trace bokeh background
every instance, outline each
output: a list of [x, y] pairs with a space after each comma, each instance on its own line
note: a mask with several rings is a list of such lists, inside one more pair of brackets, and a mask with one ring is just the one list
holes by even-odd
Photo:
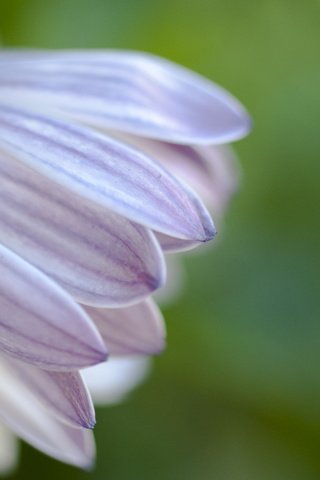
[[0, 30], [3, 44], [55, 48], [125, 48], [146, 50], [172, 59], [202, 73], [233, 92], [247, 107], [255, 122], [251, 136], [235, 145], [243, 170], [241, 189], [231, 203], [215, 247], [185, 259], [188, 277], [183, 295], [176, 304], [165, 309], [168, 328], [168, 350], [155, 361], [151, 378], [122, 404], [111, 408], [99, 408], [96, 432], [98, 455], [96, 470], [88, 474], [63, 465], [26, 446], [22, 445], [20, 466], [10, 479], [45, 478], [132, 480], [315, 480], [320, 478], [320, 331], [318, 279], [319, 264], [320, 84], [320, 3], [316, 0], [119, 0], [0, 0]]

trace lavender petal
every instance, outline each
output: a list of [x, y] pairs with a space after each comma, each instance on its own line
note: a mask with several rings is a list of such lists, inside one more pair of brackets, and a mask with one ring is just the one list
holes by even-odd
[[84, 468], [90, 468], [93, 462], [95, 454], [94, 439], [91, 431], [86, 429], [72, 428], [62, 423], [46, 411], [33, 393], [11, 373], [11, 369], [7, 367], [6, 363], [0, 361], [0, 372], [1, 376], [0, 389], [0, 420], [20, 437], [41, 451], [61, 461]]
[[141, 300], [163, 284], [165, 279], [165, 265], [163, 255], [152, 233], [146, 229], [90, 201], [86, 201], [67, 189], [61, 187], [7, 154], [0, 152], [0, 242], [40, 269], [63, 287], [79, 302], [100, 307], [117, 307]]
[[155, 303], [152, 299], [148, 300], [126, 308], [116, 309], [96, 309], [88, 307], [86, 309], [88, 314], [94, 322], [106, 344], [108, 351], [111, 355], [121, 356], [128, 355], [152, 355], [161, 352], [165, 346], [165, 326], [163, 318], [160, 311]]
[[206, 241], [214, 236], [214, 226], [208, 222], [203, 226], [203, 219], [189, 194], [179, 182], [157, 163], [140, 153], [112, 139], [85, 128], [60, 120], [56, 120], [51, 116], [46, 116], [18, 108], [1, 105], [0, 112], [0, 144], [7, 152], [12, 154], [20, 161], [73, 192], [149, 228], [169, 235], [191, 240]]
[[0, 100], [7, 99], [21, 103], [26, 101], [69, 114], [81, 120], [100, 126], [175, 143], [190, 144], [213, 144], [230, 142], [241, 138], [248, 133], [250, 126], [249, 116], [240, 103], [222, 88], [198, 75], [167, 60], [145, 53], [125, 51], [97, 51], [83, 52], [79, 51], [41, 52], [27, 52], [24, 56], [3, 54], [2, 58], [5, 68], [0, 77]]
[[101, 362], [106, 359], [106, 350], [103, 342], [95, 326], [85, 313], [64, 290], [33, 266], [0, 244], [0, 350], [18, 359], [46, 369], [61, 371], [66, 370], [74, 370]]
[[0, 359], [1, 363], [5, 363], [7, 368], [11, 370], [11, 375], [15, 377], [16, 381], [21, 383], [36, 396], [38, 400], [50, 413], [69, 426], [77, 428], [81, 427], [88, 428], [92, 428], [95, 424], [95, 413], [91, 398], [79, 372], [61, 372], [49, 371], [41, 369], [20, 361], [8, 358], [6, 359]]

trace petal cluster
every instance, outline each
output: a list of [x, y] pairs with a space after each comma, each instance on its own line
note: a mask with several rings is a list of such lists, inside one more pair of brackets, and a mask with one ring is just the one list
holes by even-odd
[[[230, 148], [222, 144], [240, 139], [250, 129], [250, 120], [244, 108], [226, 91], [200, 76], [170, 62], [145, 53], [113, 51], [54, 51], [2, 50], [0, 54], [0, 407], [0, 420], [19, 436], [46, 453], [66, 462], [88, 469], [94, 458], [94, 443], [91, 430], [95, 422], [94, 410], [85, 379], [96, 399], [109, 403], [120, 400], [148, 371], [146, 356], [159, 353], [165, 346], [165, 326], [160, 312], [150, 295], [166, 283], [165, 253], [188, 250], [212, 239], [216, 232], [210, 213], [221, 214], [236, 185], [235, 158]], [[11, 461], [10, 455], [4, 452], [0, 467], [7, 468]], [[0, 435], [11, 435], [1, 426]]]

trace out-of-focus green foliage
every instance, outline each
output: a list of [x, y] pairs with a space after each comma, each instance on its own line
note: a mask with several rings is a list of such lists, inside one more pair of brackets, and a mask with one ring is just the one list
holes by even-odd
[[97, 441], [98, 461], [95, 471], [89, 474], [59, 464], [24, 445], [19, 469], [12, 479], [65, 477], [69, 479], [156, 480], [315, 480], [320, 478], [320, 327], [318, 281], [319, 258], [320, 100], [320, 71], [319, 48], [320, 3], [316, 0], [304, 2], [293, 0], [139, 0], [131, 2], [122, 0], [0, 0], [0, 30], [4, 44], [56, 48], [118, 47], [151, 51], [184, 64], [206, 75], [230, 90], [247, 106], [254, 120], [254, 130], [250, 137], [236, 145], [243, 166], [243, 179], [241, 189], [231, 205], [215, 246], [186, 259], [189, 278], [184, 297], [166, 313], [169, 343], [167, 352], [156, 360], [152, 378], [123, 405], [98, 411]]

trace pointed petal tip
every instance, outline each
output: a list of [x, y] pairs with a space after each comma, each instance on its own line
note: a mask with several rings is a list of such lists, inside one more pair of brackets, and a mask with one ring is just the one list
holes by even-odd
[[203, 211], [201, 217], [202, 215], [201, 221], [202, 219], [202, 229], [201, 234], [197, 234], [199, 235], [193, 239], [197, 242], [206, 243], [212, 240], [216, 236], [217, 232], [215, 225], [212, 219], [208, 213], [209, 212]]
[[235, 141], [240, 140], [245, 137], [249, 134], [253, 127], [253, 121], [251, 117], [247, 111], [243, 109], [241, 113], [238, 116], [238, 123], [237, 128], [235, 128], [233, 136], [233, 140], [230, 141]]
[[92, 402], [91, 405], [92, 407], [89, 412], [84, 412], [78, 420], [78, 425], [76, 425], [76, 427], [85, 428], [83, 429], [89, 430], [93, 430], [96, 424], [96, 421], [95, 410]]
[[139, 280], [145, 285], [150, 293], [151, 293], [160, 288], [164, 285], [165, 281], [165, 275], [162, 274], [158, 276], [155, 276], [151, 275], [146, 272], [142, 272], [139, 276]]
[[[240, 112], [232, 112], [228, 121], [228, 125], [218, 134], [215, 132], [211, 132], [210, 128], [206, 131], [205, 129], [201, 132], [190, 133], [189, 144], [198, 145], [220, 145], [235, 142], [243, 139], [251, 132], [253, 125], [253, 121], [247, 112], [244, 110]], [[186, 144], [186, 138], [178, 138], [174, 140], [178, 144]]]
[[93, 365], [105, 362], [108, 359], [109, 355], [109, 354], [106, 347], [104, 343], [102, 343], [100, 347], [99, 345], [99, 349], [95, 348], [96, 349], [92, 349], [92, 361], [90, 365]]
[[158, 259], [156, 271], [150, 273], [146, 271], [142, 271], [137, 275], [138, 281], [145, 285], [146, 291], [149, 295], [151, 294], [165, 285], [167, 276], [166, 267], [166, 263], [164, 257], [163, 252], [156, 238], [154, 238], [156, 247], [158, 252]]
[[205, 229], [205, 237], [203, 241], [203, 243], [206, 243], [214, 239], [218, 232], [214, 225], [212, 225], [212, 229]]
[[89, 430], [93, 430], [96, 425], [96, 421], [95, 419], [91, 419], [86, 422], [84, 422], [80, 425], [83, 427]]

